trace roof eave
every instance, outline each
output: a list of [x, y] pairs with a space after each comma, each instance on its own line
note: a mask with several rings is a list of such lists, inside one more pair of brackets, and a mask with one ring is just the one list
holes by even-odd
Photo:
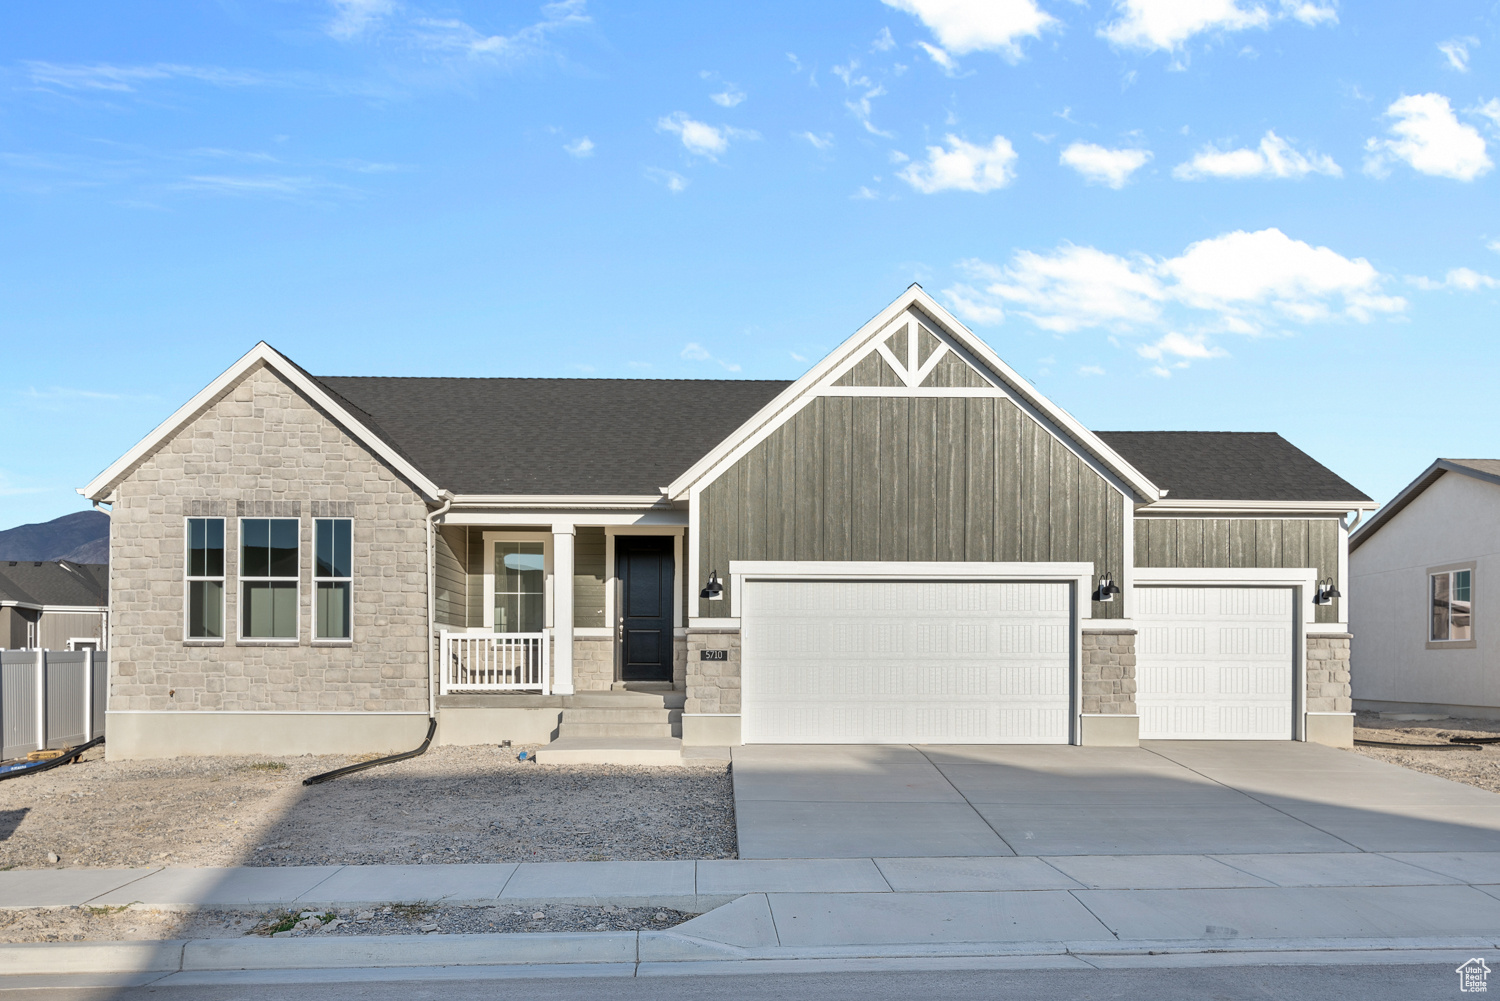
[[1435, 461], [1350, 535], [1349, 543], [1351, 553], [1369, 538], [1442, 476], [1449, 471], [1500, 486], [1500, 475], [1489, 473], [1446, 459], [1439, 458]]

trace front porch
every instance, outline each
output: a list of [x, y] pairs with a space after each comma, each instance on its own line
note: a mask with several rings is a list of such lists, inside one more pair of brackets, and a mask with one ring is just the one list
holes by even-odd
[[463, 693], [438, 696], [438, 744], [495, 744], [507, 739], [514, 744], [543, 744], [537, 759], [550, 764], [595, 763], [673, 765], [682, 764], [681, 719], [685, 695], [663, 684], [566, 695], [534, 693]]

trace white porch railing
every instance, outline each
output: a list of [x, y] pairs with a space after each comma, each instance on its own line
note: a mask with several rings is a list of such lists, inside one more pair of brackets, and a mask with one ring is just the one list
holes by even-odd
[[440, 634], [441, 693], [525, 691], [550, 694], [550, 662], [547, 633], [451, 633], [443, 630]]

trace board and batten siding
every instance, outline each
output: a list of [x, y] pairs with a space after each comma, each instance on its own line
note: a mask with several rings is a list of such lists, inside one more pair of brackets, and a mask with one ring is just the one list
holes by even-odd
[[[1344, 582], [1338, 579], [1340, 527], [1335, 519], [1207, 518], [1137, 518], [1134, 528], [1135, 563], [1136, 567], [1181, 568], [1315, 568], [1319, 578], [1332, 577], [1338, 590], [1344, 590]], [[1340, 598], [1330, 604], [1316, 607], [1316, 620], [1321, 623], [1339, 622]]]
[[[702, 490], [699, 499], [699, 587], [713, 569], [725, 579], [731, 560], [1093, 562], [1096, 571], [1122, 572], [1125, 497], [1078, 456], [1010, 402], [1002, 397], [828, 397], [816, 398]], [[728, 579], [721, 601], [697, 600], [699, 617], [728, 615]], [[1093, 603], [1096, 618], [1121, 617], [1121, 603]]]
[[607, 625], [605, 618], [605, 589], [606, 585], [605, 536], [603, 527], [579, 526], [575, 530], [574, 557], [574, 625], [578, 628], [599, 628]]

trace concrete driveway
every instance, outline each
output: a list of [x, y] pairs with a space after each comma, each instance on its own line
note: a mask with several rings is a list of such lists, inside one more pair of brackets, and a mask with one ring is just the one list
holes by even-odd
[[748, 745], [733, 750], [733, 777], [741, 859], [1191, 855], [1500, 852], [1500, 795], [1332, 748], [1296, 742], [1154, 742], [1133, 748], [1015, 745], [956, 746]]

